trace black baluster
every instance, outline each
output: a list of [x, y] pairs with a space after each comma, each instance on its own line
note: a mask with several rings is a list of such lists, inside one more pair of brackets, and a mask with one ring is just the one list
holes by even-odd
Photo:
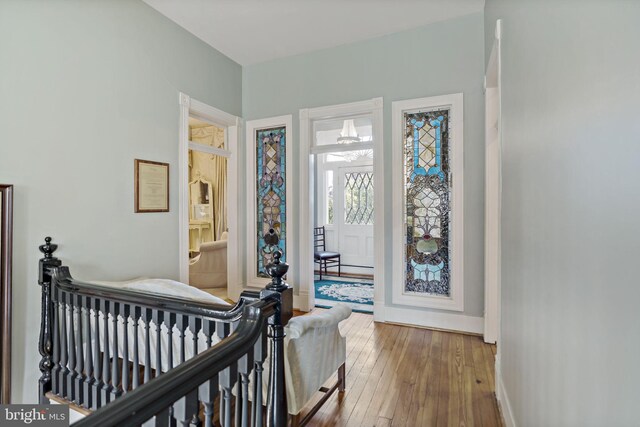
[[144, 324], [145, 343], [144, 362], [145, 366], [144, 371], [143, 383], [147, 383], [150, 379], [151, 373], [151, 358], [150, 329], [150, 325], [152, 310], [144, 308], [146, 309], [142, 309], [142, 317]]
[[[218, 393], [218, 376], [216, 375], [215, 377], [203, 383], [199, 388], [199, 398], [204, 407], [204, 427], [213, 427], [214, 423], [213, 417], [214, 415], [214, 403]], [[216, 329], [216, 322], [207, 319], [203, 321], [202, 330], [205, 337], [206, 347], [207, 349], [211, 347], [212, 343], [212, 337]]]
[[195, 357], [198, 353], [198, 335], [202, 327], [202, 319], [195, 316], [189, 316], [189, 330], [192, 334], [192, 345], [193, 353], [192, 357]]
[[221, 389], [220, 416], [220, 422], [223, 426], [228, 427], [232, 425], [233, 414], [231, 405], [233, 396], [232, 395], [232, 390], [238, 379], [238, 370], [237, 363], [236, 361], [219, 373], [219, 378]]
[[74, 297], [72, 294], [68, 294], [68, 343], [69, 347], [68, 352], [68, 365], [69, 373], [67, 377], [67, 389], [68, 393], [67, 398], [72, 401], [76, 401], [76, 394], [77, 390], [74, 388], [76, 375], [76, 349], [75, 338], [76, 324], [75, 319], [76, 307], [74, 303]]
[[249, 388], [249, 375], [253, 365], [253, 352], [251, 351], [243, 356], [238, 362], [239, 383], [237, 388], [236, 407], [236, 421], [235, 425], [238, 426], [247, 427], [249, 422], [249, 396], [248, 392]]
[[75, 308], [75, 316], [76, 326], [75, 333], [76, 355], [76, 363], [74, 387], [76, 395], [76, 399], [75, 400], [77, 404], [82, 406], [84, 404], [82, 391], [83, 392], [84, 387], [83, 386], [84, 381], [83, 374], [84, 367], [83, 346], [83, 333], [82, 335], [83, 325], [82, 302], [83, 298], [79, 295], [75, 295], [74, 302]]
[[179, 354], [179, 363], [184, 363], [186, 358], [185, 337], [185, 331], [188, 326], [188, 322], [189, 318], [185, 315], [178, 315], [176, 324], [178, 329], [180, 345]]
[[65, 291], [60, 291], [60, 304], [61, 308], [60, 319], [60, 368], [58, 382], [59, 380], [60, 392], [60, 396], [66, 398], [69, 396], [67, 384], [67, 377], [69, 372], [68, 367], [68, 345], [67, 340], [68, 336], [67, 327], [67, 314], [68, 308], [67, 303], [68, 295]]
[[282, 279], [288, 270], [288, 264], [279, 262], [283, 253], [277, 250], [274, 254], [274, 262], [265, 267], [267, 272], [272, 278], [272, 282], [261, 292], [261, 299], [269, 298], [277, 299], [279, 303], [276, 309], [276, 313], [269, 319], [270, 359], [269, 385], [267, 399], [267, 427], [275, 427], [286, 426], [288, 417], [285, 384], [284, 361], [284, 340], [285, 336], [284, 327], [292, 316], [293, 312], [293, 291]]
[[205, 320], [203, 324], [203, 332], [205, 336], [206, 347], [207, 349], [211, 347], [212, 343], [212, 337], [215, 332], [216, 326], [216, 322], [211, 320]]
[[168, 343], [167, 360], [167, 369], [169, 370], [173, 368], [174, 366], [173, 362], [174, 356], [173, 330], [176, 320], [176, 314], [168, 312], [165, 315], [165, 325], [167, 328], [167, 339]]
[[220, 425], [226, 427], [231, 427], [232, 418], [231, 413], [231, 399], [232, 401], [231, 389], [223, 387], [221, 387], [221, 393], [219, 413], [220, 421]]
[[[231, 397], [232, 399], [231, 391], [232, 383], [231, 378], [237, 377], [237, 370], [232, 373], [230, 367], [220, 372], [219, 377], [220, 389], [221, 393], [219, 410], [220, 424], [224, 426], [230, 426], [232, 417], [231, 410]], [[230, 334], [231, 327], [229, 323], [220, 322], [216, 322], [216, 333], [220, 340], [222, 340]]]
[[214, 415], [214, 403], [218, 394], [219, 387], [218, 382], [218, 375], [216, 375], [211, 379], [206, 381], [201, 385], [200, 385], [198, 390], [199, 396], [199, 400], [203, 403], [204, 409], [204, 413], [205, 427], [213, 427], [214, 423], [213, 417]]
[[101, 391], [103, 387], [102, 376], [102, 364], [100, 344], [101, 340], [100, 327], [100, 305], [101, 299], [96, 298], [92, 300], [93, 302], [93, 326], [94, 340], [93, 344], [94, 362], [94, 374], [92, 402], [92, 409], [95, 410], [102, 406]]
[[111, 390], [112, 398], [116, 398], [122, 394], [120, 379], [118, 373], [119, 351], [118, 326], [119, 304], [113, 301], [111, 305], [112, 311], [111, 310], [112, 322], [112, 344], [111, 349], [112, 353], [111, 374], [112, 389]]
[[130, 371], [129, 364], [129, 325], [130, 305], [126, 303], [120, 303], [121, 313], [123, 321], [123, 341], [122, 364], [121, 370], [122, 388], [123, 393], [127, 393], [129, 389], [129, 375]]
[[173, 416], [178, 422], [184, 426], [200, 425], [200, 421], [198, 417], [199, 408], [198, 393], [198, 388], [192, 391], [174, 403], [173, 408]]
[[155, 424], [154, 422], [155, 427], [168, 427], [171, 425], [171, 421], [170, 408], [167, 408], [155, 415]]
[[51, 293], [53, 308], [53, 326], [52, 359], [51, 381], [52, 385], [52, 392], [56, 395], [60, 395], [60, 388], [59, 375], [61, 367], [60, 366], [60, 309], [58, 288], [54, 286]]
[[189, 427], [201, 427], [201, 425], [202, 425], [198, 415], [195, 413], [194, 413], [189, 424]]
[[232, 326], [228, 323], [224, 322], [216, 322], [216, 333], [220, 340], [220, 341], [230, 335], [231, 327]]
[[267, 328], [265, 327], [262, 332], [260, 337], [254, 346], [254, 356], [255, 360], [254, 365], [253, 395], [252, 416], [251, 425], [255, 427], [258, 426], [263, 426], [263, 388], [262, 384], [263, 380], [263, 364], [266, 359], [268, 347], [267, 338]]
[[[198, 334], [201, 328], [202, 320], [195, 316], [182, 316], [188, 323], [188, 328], [192, 335], [192, 350], [193, 352], [192, 357], [196, 356], [198, 352]], [[198, 415], [199, 409], [198, 390], [197, 388], [185, 395], [186, 416], [191, 419], [190, 425], [191, 423], [193, 426], [194, 416]], [[183, 349], [184, 347], [184, 338], [183, 341]], [[184, 348], [181, 352], [184, 353]]]
[[45, 244], [38, 248], [45, 255], [39, 262], [39, 278], [38, 282], [41, 287], [41, 320], [39, 342], [39, 351], [41, 356], [41, 360], [39, 364], [41, 375], [38, 382], [39, 386], [39, 402], [42, 404], [49, 404], [49, 399], [44, 395], [51, 390], [52, 384], [51, 374], [52, 364], [52, 311], [51, 296], [52, 278], [49, 269], [61, 266], [61, 261], [53, 256], [53, 254], [57, 248], [57, 245], [51, 243], [51, 237], [45, 237]]
[[155, 324], [156, 328], [156, 353], [155, 351], [156, 367], [155, 376], [158, 377], [162, 372], [162, 352], [161, 345], [162, 329], [161, 327], [164, 320], [164, 313], [157, 310], [153, 310], [152, 319]]
[[85, 367], [83, 387], [83, 405], [87, 408], [92, 408], [92, 388], [94, 381], [94, 372], [92, 348], [93, 343], [92, 340], [91, 314], [92, 300], [90, 297], [83, 297], [83, 306], [84, 342], [86, 347], [85, 354], [85, 360], [84, 367]]
[[110, 301], [102, 299], [101, 303], [101, 307], [103, 326], [103, 336], [102, 340], [103, 344], [102, 367], [103, 388], [101, 392], [101, 403], [104, 405], [111, 401], [111, 397], [113, 388], [111, 384], [110, 371], [110, 346], [109, 321], [109, 311], [111, 307]]
[[140, 383], [139, 379], [140, 377], [139, 350], [139, 338], [138, 334], [139, 328], [139, 321], [141, 317], [141, 307], [134, 307], [133, 312], [133, 353], [134, 351], [133, 357], [132, 380], [132, 390], [138, 387]]

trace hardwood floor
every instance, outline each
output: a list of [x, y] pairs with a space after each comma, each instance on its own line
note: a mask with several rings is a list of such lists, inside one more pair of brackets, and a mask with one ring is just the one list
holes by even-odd
[[[341, 325], [341, 331], [347, 338], [346, 390], [342, 395], [335, 393], [311, 420], [308, 426], [426, 426], [475, 426], [490, 427], [503, 426], [494, 394], [494, 360], [495, 346], [485, 344], [481, 337], [389, 324], [374, 323], [371, 315], [353, 313], [351, 317]], [[335, 376], [330, 381], [335, 382]]]

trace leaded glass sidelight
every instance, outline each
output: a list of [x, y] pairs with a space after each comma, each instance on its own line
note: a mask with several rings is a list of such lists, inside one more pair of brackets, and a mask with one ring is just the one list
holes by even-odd
[[441, 296], [450, 296], [450, 219], [451, 179], [449, 167], [449, 109], [439, 109], [435, 111], [404, 113], [405, 134], [403, 152], [404, 167], [405, 235], [405, 292], [411, 292]]
[[256, 130], [256, 162], [257, 232], [257, 277], [269, 277], [265, 271], [265, 266], [273, 262], [273, 254], [277, 249], [283, 252], [282, 262], [286, 261], [286, 161], [286, 127]]
[[373, 225], [374, 208], [373, 203], [374, 197], [373, 172], [352, 172], [345, 174], [344, 185], [344, 223], [351, 225]]

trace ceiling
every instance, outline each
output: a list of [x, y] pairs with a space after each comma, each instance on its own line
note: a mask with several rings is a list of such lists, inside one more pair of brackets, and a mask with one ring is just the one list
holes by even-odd
[[377, 37], [468, 14], [483, 11], [484, 0], [180, 0], [143, 0], [149, 5], [216, 49], [242, 65], [248, 65]]

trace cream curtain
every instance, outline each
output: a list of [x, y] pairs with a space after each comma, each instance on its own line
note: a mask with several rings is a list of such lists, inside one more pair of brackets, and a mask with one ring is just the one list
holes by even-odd
[[[196, 174], [199, 173], [202, 179], [210, 182], [212, 186], [212, 228], [213, 240], [219, 240], [223, 232], [227, 230], [227, 160], [225, 157], [194, 151], [192, 155], [191, 175], [190, 180], [197, 178]], [[193, 142], [218, 148], [224, 148], [224, 130], [213, 126], [191, 128], [191, 139]]]

